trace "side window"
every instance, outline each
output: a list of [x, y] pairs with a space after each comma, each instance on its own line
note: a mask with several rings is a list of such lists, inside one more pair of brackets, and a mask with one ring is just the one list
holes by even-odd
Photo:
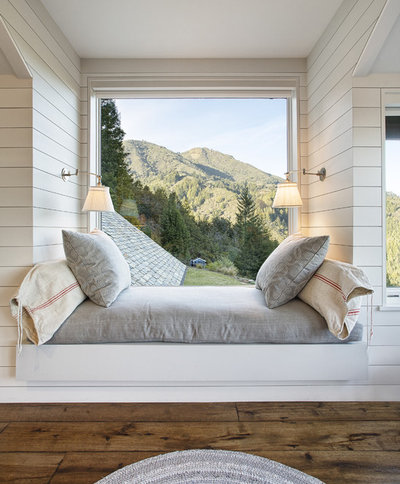
[[388, 109], [385, 119], [386, 128], [385, 151], [385, 176], [386, 198], [386, 305], [400, 305], [400, 198], [400, 109]]

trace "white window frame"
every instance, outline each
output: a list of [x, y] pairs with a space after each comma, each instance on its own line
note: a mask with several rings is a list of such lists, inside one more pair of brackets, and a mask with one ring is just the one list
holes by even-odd
[[[100, 118], [100, 100], [107, 98], [150, 98], [154, 99], [183, 98], [285, 98], [287, 102], [287, 150], [288, 170], [294, 172], [291, 176], [292, 181], [298, 181], [297, 172], [300, 168], [299, 151], [299, 102], [300, 82], [298, 76], [276, 77], [266, 76], [257, 74], [245, 76], [241, 75], [221, 75], [194, 76], [180, 75], [168, 76], [155, 74], [150, 77], [141, 75], [130, 77], [119, 77], [108, 78], [100, 77], [88, 78], [88, 98], [89, 102], [88, 117], [89, 134], [88, 145], [88, 171], [101, 174], [100, 152], [101, 131]], [[298, 208], [289, 209], [288, 218], [288, 230], [289, 234], [300, 232], [300, 212]], [[88, 217], [88, 231], [101, 224], [99, 214], [90, 213]], [[87, 187], [91, 184], [89, 178]]]
[[396, 114], [400, 114], [400, 89], [389, 89], [381, 91], [381, 126], [382, 140], [381, 144], [382, 150], [382, 175], [381, 179], [382, 193], [382, 279], [383, 299], [383, 303], [379, 310], [386, 311], [400, 311], [400, 300], [398, 304], [388, 304], [386, 278], [387, 273], [386, 268], [386, 162], [386, 120], [385, 120], [388, 110], [396, 109]]

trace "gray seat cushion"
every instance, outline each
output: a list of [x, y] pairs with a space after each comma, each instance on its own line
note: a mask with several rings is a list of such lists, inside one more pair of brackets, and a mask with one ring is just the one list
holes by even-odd
[[273, 251], [260, 268], [256, 278], [256, 287], [262, 290], [265, 296], [265, 300], [268, 308], [275, 308], [293, 299], [304, 287], [322, 263], [325, 258], [329, 244], [329, 236], [305, 237], [293, 235], [287, 238]]
[[[263, 293], [255, 288], [243, 287], [132, 287], [121, 293], [113, 305], [107, 308], [101, 307], [88, 300], [84, 302], [74, 311], [57, 332], [49, 343], [54, 344], [156, 342], [193, 343], [285, 343], [289, 344], [306, 343], [342, 343], [329, 332], [325, 321], [319, 313], [303, 302], [296, 298], [286, 304], [274, 309], [268, 309], [265, 304]], [[361, 340], [363, 326], [358, 324], [347, 341]]]

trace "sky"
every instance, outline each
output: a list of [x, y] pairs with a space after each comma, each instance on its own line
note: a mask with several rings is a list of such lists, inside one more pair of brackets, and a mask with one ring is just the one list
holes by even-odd
[[116, 104], [121, 116], [121, 126], [126, 134], [125, 139], [143, 140], [164, 146], [172, 151], [181, 152], [197, 147], [207, 147], [233, 156], [239, 160], [253, 165], [262, 170], [282, 177], [287, 170], [286, 111], [286, 99], [117, 99]]
[[385, 155], [386, 187], [386, 191], [390, 191], [400, 196], [400, 140], [387, 140], [385, 148]]

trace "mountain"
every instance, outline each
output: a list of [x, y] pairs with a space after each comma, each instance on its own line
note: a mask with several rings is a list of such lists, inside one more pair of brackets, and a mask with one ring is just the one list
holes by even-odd
[[271, 208], [276, 184], [284, 180], [279, 177], [264, 172], [229, 155], [207, 148], [194, 148], [182, 153], [174, 152], [164, 147], [146, 141], [132, 140], [125, 140], [124, 146], [130, 171], [134, 180], [138, 180], [153, 189], [162, 188], [175, 192], [181, 201], [187, 203], [197, 218], [209, 220], [215, 217], [224, 217], [234, 223], [236, 219], [237, 203], [237, 196], [242, 186], [247, 183], [250, 191], [256, 203], [257, 209], [271, 229], [271, 234], [281, 241], [285, 231], [286, 215], [283, 211], [275, 211]]

